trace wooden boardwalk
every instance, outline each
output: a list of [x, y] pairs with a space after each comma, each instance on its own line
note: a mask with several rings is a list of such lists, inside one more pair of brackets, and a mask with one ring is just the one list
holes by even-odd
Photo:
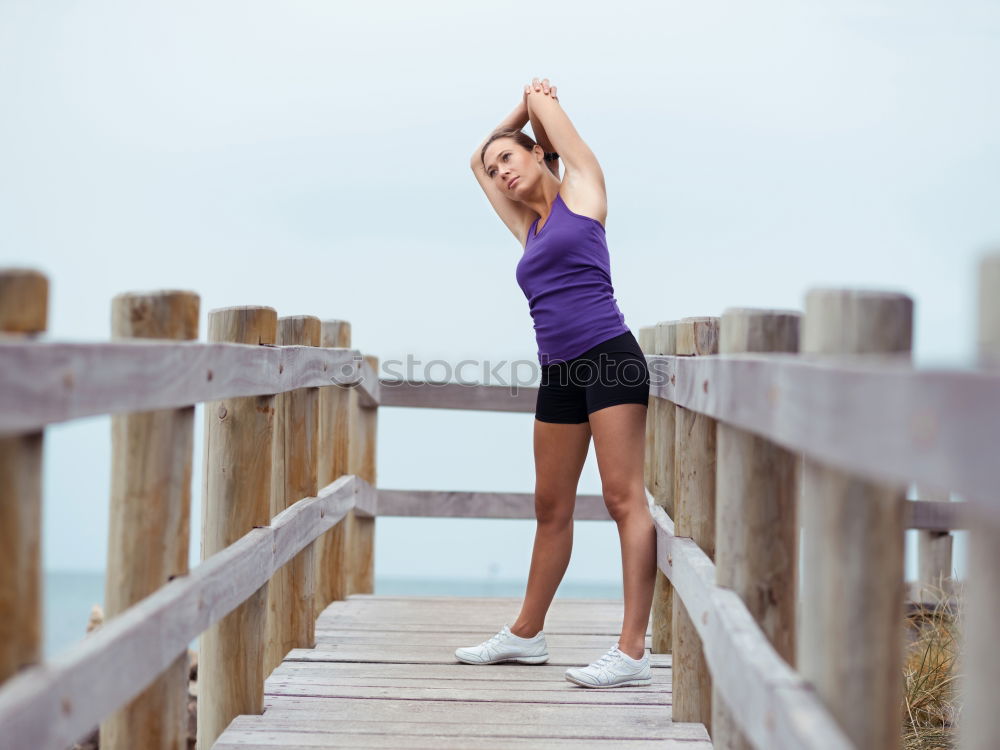
[[671, 722], [671, 656], [652, 653], [653, 686], [642, 688], [586, 689], [564, 680], [565, 668], [589, 664], [614, 644], [621, 629], [621, 601], [556, 598], [548, 613], [545, 630], [551, 659], [544, 665], [469, 665], [456, 661], [453, 649], [481, 642], [517, 616], [521, 599], [506, 598], [378, 596], [356, 594], [328, 606], [316, 623], [316, 648], [293, 650], [265, 682], [265, 710], [262, 716], [237, 716], [213, 746], [216, 750], [314, 748], [534, 748], [675, 748], [679, 750], [709, 750], [712, 746], [703, 724]]

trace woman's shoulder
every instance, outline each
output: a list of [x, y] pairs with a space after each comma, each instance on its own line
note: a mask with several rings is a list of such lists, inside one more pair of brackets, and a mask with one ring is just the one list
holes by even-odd
[[572, 213], [582, 217], [592, 219], [604, 226], [606, 222], [607, 212], [607, 204], [606, 193], [603, 183], [595, 180], [571, 175], [567, 172], [561, 184], [558, 194], [566, 208]]

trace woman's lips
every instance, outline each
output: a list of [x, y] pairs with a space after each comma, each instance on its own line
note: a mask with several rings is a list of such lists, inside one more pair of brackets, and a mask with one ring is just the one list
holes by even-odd
[[512, 189], [514, 185], [514, 184], [520, 179], [515, 177], [508, 185], [508, 189]]

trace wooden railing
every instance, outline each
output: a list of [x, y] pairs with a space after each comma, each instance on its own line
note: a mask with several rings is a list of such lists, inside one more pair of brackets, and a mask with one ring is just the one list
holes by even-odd
[[[373, 537], [375, 516], [534, 518], [533, 494], [375, 489], [377, 406], [533, 412], [538, 389], [378, 381], [376, 360], [350, 348], [348, 323], [302, 316], [279, 319], [271, 307], [226, 308], [209, 313], [209, 343], [196, 343], [197, 296], [181, 292], [119, 296], [113, 302], [113, 342], [75, 344], [43, 341], [47, 284], [39, 274], [8, 272], [0, 281], [0, 410], [0, 460], [7, 480], [0, 489], [0, 529], [8, 529], [0, 572], [0, 748], [63, 748], [101, 721], [103, 747], [169, 747], [185, 723], [175, 705], [187, 686], [178, 664], [192, 638], [202, 635], [199, 671], [199, 746], [207, 748], [236, 715], [262, 712], [262, 680], [289, 648], [314, 646], [311, 622], [330, 601], [373, 589]], [[886, 749], [898, 746], [903, 603], [902, 534], [907, 526], [936, 534], [971, 525], [965, 748], [990, 748], [1000, 721], [988, 704], [1000, 678], [991, 636], [998, 614], [1000, 487], [1000, 376], [990, 371], [923, 371], [907, 362], [913, 304], [901, 295], [820, 291], [808, 295], [805, 317], [786, 311], [730, 310], [721, 317], [666, 322], [639, 332], [653, 378], [647, 426], [647, 483], [657, 535], [658, 575], [653, 613], [654, 652], [673, 651], [674, 720], [705, 722], [718, 747]], [[118, 601], [105, 624], [67, 652], [42, 665], [40, 657], [40, 480], [43, 429], [50, 423], [99, 414], [113, 414], [112, 514], [107, 596]], [[206, 403], [201, 565], [186, 570], [193, 403]], [[983, 263], [980, 342], [985, 366], [1000, 360], [1000, 256]], [[908, 483], [961, 496], [967, 503], [906, 501], [902, 491]], [[600, 496], [580, 495], [574, 519], [609, 519]], [[800, 553], [806, 581], [795, 580]]]

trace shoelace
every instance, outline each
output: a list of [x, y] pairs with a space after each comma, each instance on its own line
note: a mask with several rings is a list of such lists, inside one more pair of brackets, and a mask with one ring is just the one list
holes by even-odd
[[506, 637], [506, 631], [501, 630], [489, 638], [484, 645], [484, 650], [489, 658], [493, 658], [496, 654], [495, 648], [499, 642]]
[[614, 646], [596, 661], [591, 664], [589, 668], [593, 669], [602, 677], [607, 678], [612, 677], [614, 673], [611, 667], [612, 663], [619, 660], [618, 654], [619, 650], [617, 646]]

